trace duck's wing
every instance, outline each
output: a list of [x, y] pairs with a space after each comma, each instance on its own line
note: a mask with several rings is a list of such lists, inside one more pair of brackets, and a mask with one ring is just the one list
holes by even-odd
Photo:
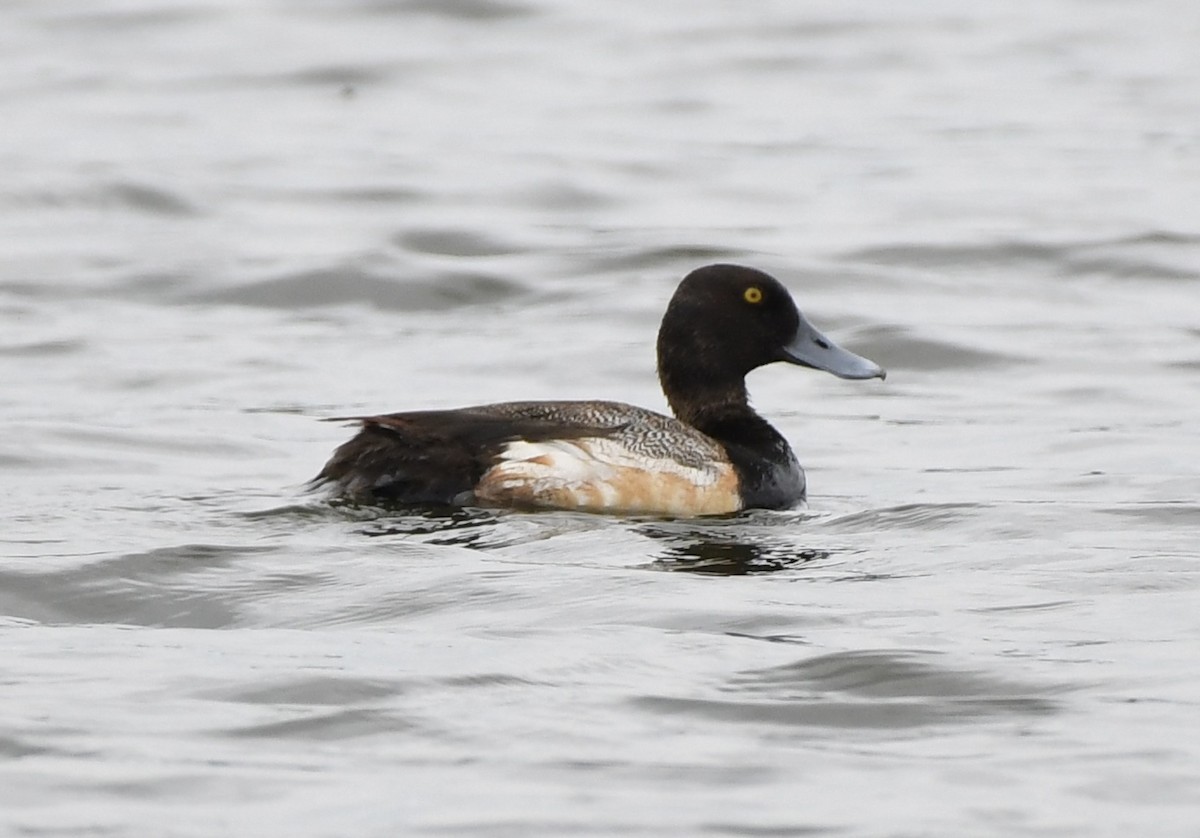
[[518, 441], [541, 442], [551, 438], [572, 439], [619, 433], [623, 426], [616, 409], [600, 410], [595, 402], [533, 402], [496, 404], [450, 410], [408, 412], [375, 416], [335, 417], [328, 420], [358, 423], [361, 430], [335, 451], [311, 485], [330, 485], [338, 496], [364, 500], [387, 500], [404, 504], [458, 504], [470, 502], [477, 482], [498, 460], [508, 444]]

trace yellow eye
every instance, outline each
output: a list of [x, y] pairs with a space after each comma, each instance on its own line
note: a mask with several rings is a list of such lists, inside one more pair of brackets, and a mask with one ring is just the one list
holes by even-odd
[[745, 301], [751, 304], [757, 304], [761, 302], [763, 298], [763, 293], [759, 287], [751, 286], [746, 288], [743, 294]]

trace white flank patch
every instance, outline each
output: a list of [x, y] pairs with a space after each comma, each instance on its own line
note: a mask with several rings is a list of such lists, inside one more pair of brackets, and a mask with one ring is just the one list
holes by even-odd
[[736, 508], [736, 499], [727, 491], [707, 492], [716, 487], [722, 476], [720, 463], [708, 468], [689, 467], [671, 459], [646, 457], [612, 440], [600, 438], [538, 442], [515, 441], [505, 447], [496, 465], [484, 475], [480, 485], [485, 498], [502, 502], [518, 498], [526, 502], [562, 508], [671, 514], [723, 512]]
[[605, 483], [618, 477], [623, 469], [635, 469], [658, 474], [671, 474], [700, 487], [712, 486], [720, 474], [715, 467], [702, 469], [686, 466], [672, 459], [650, 458], [632, 451], [617, 442], [601, 438], [582, 438], [574, 440], [553, 440], [541, 442], [514, 441], [506, 446], [500, 457], [504, 464], [497, 466], [507, 476], [525, 475], [529, 479], [551, 480], [561, 485]]

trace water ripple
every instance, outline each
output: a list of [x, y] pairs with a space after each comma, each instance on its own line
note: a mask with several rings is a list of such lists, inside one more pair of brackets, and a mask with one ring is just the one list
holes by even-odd
[[290, 739], [326, 741], [342, 741], [353, 738], [421, 729], [421, 725], [400, 718], [391, 712], [377, 709], [356, 708], [324, 713], [317, 713], [298, 718], [239, 727], [224, 731], [224, 735], [235, 738]]
[[28, 357], [36, 358], [78, 354], [86, 350], [89, 346], [88, 342], [80, 339], [63, 339], [57, 340], [39, 341], [6, 345], [0, 345], [0, 356], [17, 357], [21, 358]]
[[971, 244], [912, 243], [863, 248], [844, 253], [844, 258], [853, 261], [918, 268], [959, 269], [965, 270], [1001, 266], [1012, 269], [1021, 263], [1042, 266], [1064, 276], [1103, 276], [1115, 279], [1149, 279], [1192, 280], [1200, 276], [1194, 266], [1180, 267], [1158, 259], [1140, 257], [1131, 252], [1141, 247], [1172, 251], [1185, 250], [1194, 251], [1200, 243], [1197, 236], [1159, 232], [1151, 232], [1107, 240], [1054, 243], [1029, 240], [1012, 240]]
[[935, 525], [939, 526], [962, 521], [985, 510], [987, 505], [972, 503], [934, 503], [930, 504], [905, 504], [892, 507], [860, 511], [831, 519], [821, 524], [842, 531], [872, 531], [882, 529], [905, 528], [927, 529]]
[[524, 288], [516, 282], [478, 273], [449, 271], [426, 271], [418, 278], [401, 278], [350, 265], [331, 268], [308, 270], [213, 291], [195, 293], [189, 298], [197, 302], [285, 309], [300, 309], [351, 304], [365, 304], [379, 309], [402, 311], [427, 310], [446, 310], [464, 306], [495, 303], [524, 293]]
[[357, 0], [354, 4], [364, 11], [372, 13], [407, 16], [414, 13], [454, 20], [488, 22], [528, 17], [536, 12], [532, 7], [507, 0]]
[[273, 548], [206, 544], [187, 544], [130, 554], [77, 567], [38, 573], [0, 571], [0, 589], [5, 613], [47, 624], [117, 623], [131, 625], [212, 628], [230, 627], [238, 622], [239, 614], [227, 595], [194, 576], [227, 566], [247, 555], [269, 552]]
[[725, 691], [747, 695], [744, 699], [678, 697], [657, 695], [635, 698], [635, 704], [655, 712], [690, 715], [720, 721], [828, 728], [906, 729], [1000, 715], [1040, 716], [1055, 712], [1058, 706], [1050, 697], [1052, 690], [941, 665], [938, 655], [921, 651], [859, 650], [804, 659], [791, 664], [746, 672], [730, 679]]
[[1002, 368], [1019, 364], [1031, 364], [1033, 360], [1006, 353], [985, 350], [913, 335], [910, 329], [893, 326], [874, 326], [859, 330], [854, 340], [854, 349], [870, 357], [887, 358], [887, 368], [929, 371], [937, 370]]
[[518, 252], [523, 248], [501, 242], [487, 234], [476, 230], [445, 228], [423, 228], [404, 231], [395, 235], [392, 240], [399, 246], [412, 252], [464, 257], [505, 255]]

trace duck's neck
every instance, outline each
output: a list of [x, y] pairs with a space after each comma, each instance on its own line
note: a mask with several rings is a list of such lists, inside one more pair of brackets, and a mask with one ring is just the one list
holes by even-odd
[[669, 312], [660, 331], [658, 345], [658, 374], [663, 391], [675, 416], [723, 445], [733, 458], [735, 447], [753, 456], [794, 462], [794, 457], [785, 439], [750, 406], [744, 376], [754, 367], [747, 363], [734, 363], [726, 356], [712, 352], [711, 347], [696, 343], [696, 335], [688, 331], [672, 331], [676, 325]]
[[688, 390], [686, 398], [666, 388], [668, 401], [677, 418], [700, 431], [721, 445], [725, 450], [738, 475], [739, 492], [746, 507], [765, 508], [789, 508], [805, 498], [805, 477], [787, 440], [749, 405], [744, 383], [738, 382], [736, 386], [717, 388], [711, 386], [698, 390]]
[[740, 382], [736, 386], [721, 388], [708, 388], [690, 392], [683, 398], [668, 392], [668, 401], [676, 417], [710, 437], [728, 446], [732, 444], [753, 449], [787, 449], [786, 440], [761, 416], [749, 404], [744, 384]]

